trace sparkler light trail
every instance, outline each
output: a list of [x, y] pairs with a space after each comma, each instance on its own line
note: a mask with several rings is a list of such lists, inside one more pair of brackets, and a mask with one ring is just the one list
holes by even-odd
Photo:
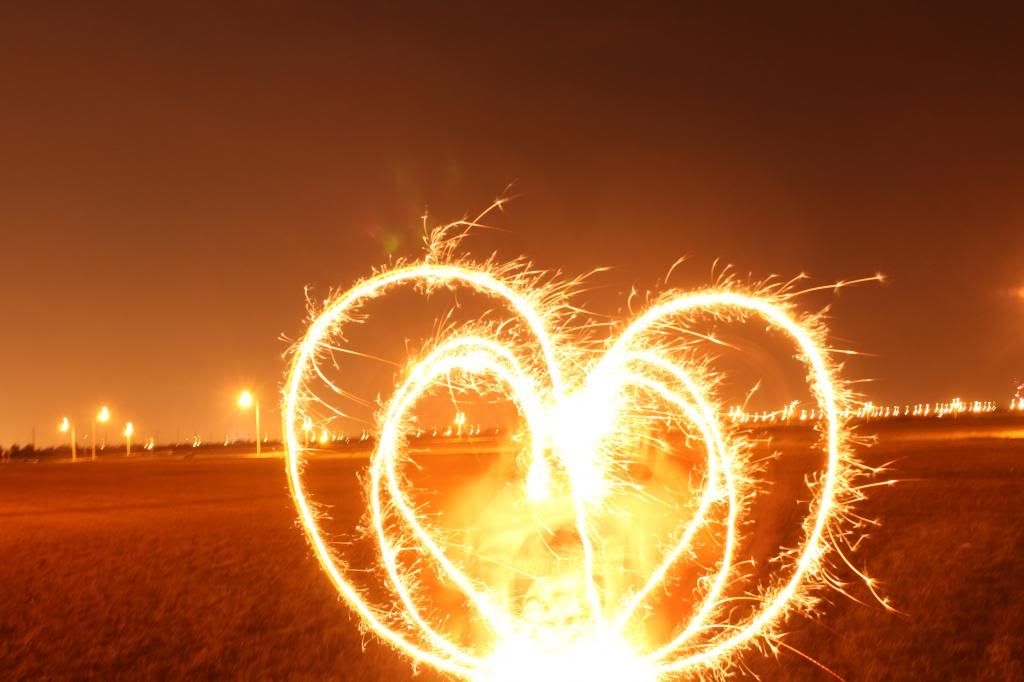
[[[745, 288], [731, 280], [697, 292], [665, 291], [605, 342], [579, 328], [579, 310], [569, 302], [577, 282], [561, 283], [521, 263], [473, 262], [456, 254], [463, 233], [452, 232], [459, 223], [430, 233], [426, 257], [381, 270], [326, 303], [293, 351], [283, 403], [288, 478], [300, 521], [318, 559], [338, 591], [370, 631], [409, 658], [455, 677], [472, 681], [648, 680], [725, 675], [742, 651], [761, 644], [774, 649], [788, 618], [814, 609], [817, 590], [832, 583], [829, 557], [846, 558], [839, 546], [850, 538], [848, 507], [862, 496], [853, 481], [866, 470], [852, 457], [844, 417], [851, 403], [825, 342], [822, 320], [798, 313], [784, 284]], [[352, 395], [327, 377], [321, 365], [332, 351], [344, 350], [346, 327], [364, 319], [364, 306], [404, 286], [422, 293], [466, 289], [496, 301], [508, 314], [505, 323], [479, 322], [444, 330], [422, 356], [408, 364], [392, 397], [382, 407], [367, 479], [368, 533], [375, 540], [388, 599], [360, 584], [355, 570], [332, 548], [302, 477], [316, 411], [326, 405], [312, 385], [324, 381], [334, 396]], [[556, 575], [537, 575], [526, 594], [470, 570], [469, 562], [456, 560], [456, 546], [411, 497], [403, 467], [409, 460], [407, 444], [419, 430], [412, 413], [417, 404], [438, 388], [506, 397], [522, 417], [521, 492], [514, 506], [545, 527], [566, 521], [572, 536], [558, 552]], [[731, 592], [750, 566], [738, 556], [744, 519], [757, 488], [747, 442], [714, 393], [721, 378], [703, 348], [713, 339], [689, 331], [691, 320], [762, 324], [790, 341], [805, 368], [821, 435], [822, 469], [809, 484], [811, 499], [799, 546], [783, 551], [775, 577], [757, 593], [738, 595]], [[670, 424], [700, 440], [707, 455], [699, 492], [684, 506], [637, 584], [622, 585], [623, 567], [607, 558], [630, 553], [621, 536], [606, 534], [627, 499], [642, 499], [645, 486], [629, 477], [629, 465], [644, 442], [667, 439], [652, 432], [652, 424]], [[704, 535], [716, 534], [718, 556], [697, 583], [688, 615], [659, 640], [652, 636], [653, 603], [678, 578], [679, 566], [707, 551]], [[431, 604], [425, 576], [428, 572], [462, 596], [472, 637]], [[737, 611], [736, 602], [750, 603], [749, 612]]]

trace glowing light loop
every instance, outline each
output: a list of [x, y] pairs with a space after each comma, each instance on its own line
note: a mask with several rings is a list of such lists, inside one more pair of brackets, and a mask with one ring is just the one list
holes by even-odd
[[[600, 352], [576, 344], [566, 326], [565, 294], [552, 287], [545, 288], [518, 269], [453, 261], [402, 264], [374, 275], [333, 299], [313, 321], [291, 360], [283, 404], [288, 478], [299, 518], [316, 555], [341, 596], [374, 634], [415, 661], [468, 680], [565, 679], [565, 666], [579, 674], [592, 668], [589, 679], [657, 679], [726, 669], [732, 656], [759, 639], [774, 637], [789, 614], [804, 609], [813, 587], [825, 581], [821, 574], [831, 528], [842, 523], [853, 467], [840, 410], [845, 392], [828, 357], [820, 327], [797, 316], [786, 298], [768, 291], [744, 291], [732, 286], [691, 293], [670, 292], [655, 301]], [[410, 412], [427, 391], [457, 372], [500, 387], [522, 413], [529, 439], [524, 498], [539, 502], [560, 491], [570, 495], [582, 558], [580, 590], [586, 600], [586, 616], [569, 634], [526, 618], [450, 557], [443, 543], [408, 497], [399, 468], [412, 427]], [[355, 584], [343, 559], [330, 549], [303, 483], [302, 468], [313, 396], [306, 382], [323, 375], [315, 361], [368, 302], [404, 284], [427, 291], [463, 286], [500, 301], [529, 333], [528, 341], [499, 327], [482, 327], [441, 339], [429, 353], [406, 368], [405, 377], [381, 412], [379, 438], [370, 463], [369, 492], [371, 526], [395, 603], [375, 606]], [[790, 338], [808, 371], [810, 388], [823, 421], [825, 465], [816, 483], [802, 542], [787, 572], [767, 589], [752, 613], [738, 624], [722, 621], [726, 588], [736, 576], [736, 554], [747, 486], [747, 465], [728, 418], [711, 393], [712, 382], [671, 339], [685, 331], [687, 319], [701, 315], [733, 320], [756, 318]], [[630, 390], [655, 396], [701, 435], [707, 455], [706, 471], [694, 511], [678, 525], [666, 550], [641, 586], [616, 601], [605, 594], [596, 578], [592, 520], [614, 476], [604, 451], [613, 437], [601, 430], [628, 420]], [[633, 630], [639, 615], [715, 513], [721, 516], [724, 532], [719, 559], [689, 619], [662, 644], [639, 641]], [[397, 559], [402, 552], [413, 552], [429, 561], [465, 598], [489, 633], [489, 641], [471, 649], [431, 623], [413, 575]]]

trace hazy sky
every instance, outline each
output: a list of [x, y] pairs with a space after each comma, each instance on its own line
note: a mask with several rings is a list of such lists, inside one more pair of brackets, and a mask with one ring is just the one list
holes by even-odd
[[66, 413], [85, 423], [101, 402], [164, 440], [198, 431], [215, 438], [246, 423], [232, 405], [241, 384], [257, 387], [271, 403], [283, 379], [285, 341], [302, 333], [306, 284], [319, 293], [350, 282], [390, 255], [416, 255], [420, 214], [451, 220], [484, 206], [514, 180], [517, 199], [480, 246], [575, 273], [600, 265], [615, 266], [593, 303], [612, 310], [632, 283], [650, 284], [680, 256], [690, 256], [682, 280], [703, 283], [716, 257], [754, 275], [810, 273], [819, 283], [885, 272], [888, 284], [850, 289], [834, 300], [834, 331], [844, 345], [872, 354], [854, 367], [879, 400], [1007, 399], [1024, 366], [1024, 124], [1024, 67], [1017, 19], [993, 14], [917, 16], [863, 8], [848, 12], [777, 9], [770, 15], [727, 15], [709, 5], [684, 11], [554, 12], [546, 5], [467, 3], [464, 9], [340, 8], [338, 3], [78, 3], [20, 2], [0, 6], [0, 324], [0, 443], [55, 440], [55, 423]]

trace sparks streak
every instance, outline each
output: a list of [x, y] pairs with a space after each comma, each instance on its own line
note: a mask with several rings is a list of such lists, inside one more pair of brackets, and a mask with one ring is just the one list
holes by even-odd
[[[599, 348], [576, 338], [568, 320], [579, 310], [568, 303], [571, 286], [547, 283], [521, 264], [472, 263], [453, 256], [458, 240], [443, 229], [432, 235], [429, 258], [381, 271], [328, 302], [295, 349], [283, 399], [288, 478], [300, 521], [319, 561], [344, 600], [380, 638], [415, 661], [463, 679], [492, 682], [527, 679], [653, 680], [725, 672], [740, 651], [754, 644], [776, 640], [787, 617], [813, 606], [813, 588], [829, 581], [824, 561], [834, 537], [845, 538], [846, 506], [860, 494], [851, 484], [855, 467], [843, 422], [848, 397], [829, 359], [820, 322], [797, 315], [786, 292], [769, 288], [745, 290], [728, 281], [718, 288], [691, 293], [671, 291], [654, 300], [615, 338]], [[524, 503], [543, 510], [561, 504], [574, 530], [578, 553], [559, 560], [579, 560], [578, 569], [566, 572], [570, 597], [546, 599], [528, 609], [501, 587], [473, 575], [449, 554], [455, 550], [408, 497], [401, 471], [408, 438], [417, 430], [409, 413], [431, 389], [454, 382], [509, 397], [521, 413], [529, 439], [521, 476]], [[377, 604], [355, 583], [352, 569], [329, 547], [300, 472], [308, 447], [311, 406], [321, 402], [307, 383], [325, 380], [337, 395], [348, 394], [328, 381], [317, 362], [334, 351], [356, 353], [343, 347], [342, 327], [358, 320], [365, 304], [405, 284], [426, 292], [464, 287], [494, 299], [514, 315], [514, 322], [451, 331], [404, 371], [404, 378], [382, 411], [368, 484], [371, 526], [393, 602]], [[755, 599], [756, 607], [739, 621], [726, 613], [727, 589], [744, 570], [736, 559], [743, 514], [753, 486], [745, 443], [713, 394], [716, 378], [694, 352], [699, 342], [715, 341], [687, 330], [688, 320], [702, 317], [742, 322], [753, 318], [788, 337], [806, 368], [823, 434], [824, 468], [812, 487], [813, 496], [801, 541], [781, 575]], [[703, 442], [707, 457], [702, 489], [691, 514], [676, 529], [642, 585], [616, 591], [599, 560], [610, 540], [597, 534], [610, 497], [628, 484], [620, 474], [627, 451], [643, 438], [652, 409], [664, 420], [684, 421]], [[663, 642], [649, 642], [642, 632], [652, 596], [664, 586], [672, 569], [693, 553], [698, 532], [720, 527], [720, 556], [705, 579], [692, 615]], [[485, 634], [470, 646], [448, 631], [429, 611], [416, 571], [403, 564], [399, 555], [412, 552], [462, 594]]]

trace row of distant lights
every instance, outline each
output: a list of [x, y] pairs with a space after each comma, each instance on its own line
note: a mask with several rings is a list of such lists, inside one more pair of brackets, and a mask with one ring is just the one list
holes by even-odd
[[[440, 429], [435, 427], [430, 430], [419, 428], [413, 433], [415, 438], [431, 437], [456, 438], [480, 436], [483, 432], [483, 427], [479, 424], [467, 424], [465, 413], [459, 412], [455, 417], [452, 424]], [[306, 445], [315, 444], [324, 445], [339, 443], [365, 442], [375, 438], [370, 431], [363, 429], [357, 438], [346, 434], [336, 434], [323, 427], [318, 432], [311, 419], [307, 418], [304, 422], [303, 428], [305, 435]], [[495, 426], [492, 431], [496, 435], [500, 429]]]
[[[68, 433], [73, 441], [77, 441], [75, 437], [75, 427], [68, 417], [63, 417], [58, 426], [58, 430], [63, 433]], [[111, 413], [108, 407], [104, 405], [100, 409], [95, 418], [95, 423], [105, 424], [109, 422], [111, 418]], [[125, 423], [122, 435], [126, 440], [130, 441], [135, 432], [135, 428], [133, 422], [129, 421]], [[153, 437], [149, 437], [145, 442], [143, 446], [145, 450], [153, 450], [155, 446], [155, 442]], [[105, 449], [106, 443], [98, 449]]]
[[[68, 417], [64, 417], [57, 427], [60, 432], [69, 434], [72, 444], [77, 443], [75, 426]], [[238, 404], [243, 410], [248, 409], [254, 404], [255, 396], [248, 390], [243, 390], [238, 399]], [[95, 419], [95, 423], [106, 424], [111, 420], [111, 410], [104, 404], [97, 413]], [[128, 421], [125, 425], [122, 434], [128, 444], [130, 450], [131, 439], [135, 432], [134, 422]], [[150, 436], [143, 443], [143, 450], [152, 451], [156, 448], [155, 438]], [[190, 443], [193, 448], [198, 448], [202, 446], [203, 442], [199, 435], [195, 435]], [[229, 445], [230, 441], [225, 441], [225, 446]], [[100, 449], [105, 449], [106, 444], [98, 449]]]
[[[998, 410], [998, 405], [991, 401], [966, 402], [959, 398], [943, 403], [926, 403], [883, 406], [868, 402], [855, 410], [847, 408], [841, 413], [844, 418], [879, 419], [905, 417], [928, 417], [939, 418], [964, 414], [988, 414]], [[730, 407], [727, 417], [734, 423], [785, 423], [800, 421], [816, 420], [819, 416], [816, 409], [799, 408], [799, 401], [794, 401], [782, 409], [771, 411], [749, 412], [738, 406]], [[317, 434], [311, 420], [307, 418], [304, 423], [307, 446], [314, 443], [321, 445], [341, 443], [364, 442], [372, 439], [373, 435], [367, 430], [363, 429], [358, 437], [334, 433], [322, 427]], [[482, 435], [483, 427], [478, 424], [466, 424], [465, 413], [459, 412], [451, 424], [441, 429], [435, 427], [428, 432], [431, 438], [471, 437]], [[1014, 397], [1008, 405], [1011, 412], [1024, 412], [1024, 397]], [[110, 410], [104, 405], [96, 416], [97, 423], [107, 423], [110, 419]], [[59, 425], [59, 430], [66, 433], [74, 429], [66, 416]], [[122, 435], [129, 440], [134, 432], [133, 422], [127, 422]], [[154, 437], [148, 437], [143, 445], [143, 449], [151, 451], [156, 447]], [[191, 447], [198, 448], [204, 444], [198, 435], [191, 440]], [[428, 431], [420, 427], [415, 433], [416, 438], [427, 437]], [[243, 392], [242, 407], [248, 407], [252, 399], [245, 400], [247, 392]], [[225, 439], [224, 446], [231, 446], [235, 441]], [[499, 433], [496, 426], [492, 432]]]
[[[942, 403], [927, 403], [896, 405], [876, 405], [871, 402], [864, 403], [859, 409], [846, 409], [841, 413], [844, 418], [867, 419], [880, 419], [906, 417], [926, 417], [939, 418], [964, 414], [978, 415], [992, 413], [998, 409], [998, 405], [991, 401], [980, 401], [966, 402], [959, 398], [955, 398], [948, 402]], [[748, 412], [738, 406], [731, 407], [727, 415], [733, 423], [784, 423], [813, 420], [819, 417], [818, 410], [798, 407], [800, 402], [796, 401], [779, 410], [755, 412]], [[1024, 411], [1024, 398], [1014, 398], [1010, 404], [1009, 411]]]

